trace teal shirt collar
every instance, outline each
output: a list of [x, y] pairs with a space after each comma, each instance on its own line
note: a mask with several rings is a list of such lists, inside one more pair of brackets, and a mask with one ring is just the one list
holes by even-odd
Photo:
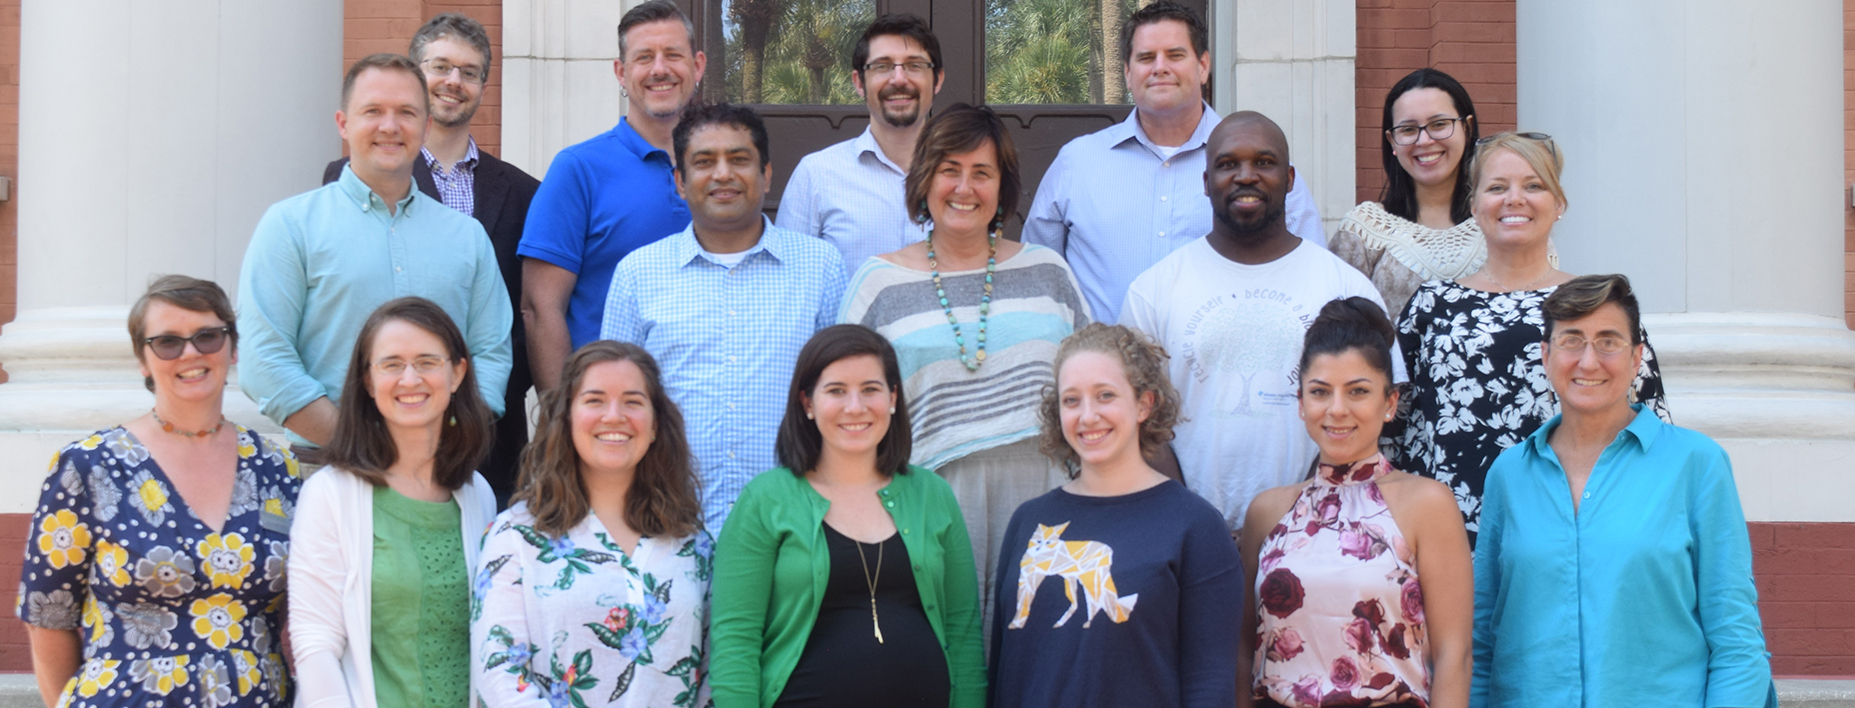
[[[1635, 412], [1635, 417], [1619, 434], [1617, 440], [1623, 440], [1626, 436], [1634, 440], [1646, 452], [1650, 450], [1658, 436], [1666, 425], [1654, 412], [1642, 403], [1633, 403], [1630, 408]], [[1563, 412], [1554, 416], [1529, 436], [1525, 443], [1533, 455], [1557, 459], [1550, 454], [1549, 438], [1562, 421]]]
[[[343, 166], [341, 175], [338, 181], [340, 190], [357, 204], [362, 211], [385, 211], [387, 204], [353, 171], [351, 163]], [[399, 200], [395, 206], [394, 214], [403, 214], [416, 199], [419, 192], [416, 184], [409, 179], [409, 187], [407, 195]]]

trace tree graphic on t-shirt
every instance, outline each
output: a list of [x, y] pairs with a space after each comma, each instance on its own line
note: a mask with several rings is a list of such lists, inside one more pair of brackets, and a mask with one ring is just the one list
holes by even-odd
[[1306, 329], [1286, 306], [1273, 300], [1259, 299], [1238, 300], [1232, 298], [1233, 302], [1210, 313], [1205, 317], [1197, 347], [1209, 370], [1235, 374], [1242, 384], [1242, 394], [1232, 414], [1248, 417], [1274, 415], [1255, 409], [1261, 394], [1259, 384], [1293, 366]]

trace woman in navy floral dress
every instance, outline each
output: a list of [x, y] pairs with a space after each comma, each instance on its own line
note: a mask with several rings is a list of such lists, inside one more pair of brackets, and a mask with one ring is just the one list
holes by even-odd
[[47, 706], [284, 706], [291, 693], [279, 642], [290, 519], [300, 482], [297, 463], [286, 449], [221, 416], [227, 371], [235, 361], [236, 335], [231, 304], [216, 283], [169, 275], [154, 282], [130, 314], [129, 329], [142, 373], [157, 402], [149, 414], [66, 446], [53, 459], [27, 543], [17, 614], [29, 627], [35, 673]]

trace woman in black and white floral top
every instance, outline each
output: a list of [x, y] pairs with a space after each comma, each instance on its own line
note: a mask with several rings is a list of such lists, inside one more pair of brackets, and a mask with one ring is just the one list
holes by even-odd
[[[1549, 135], [1503, 133], [1481, 141], [1471, 167], [1471, 210], [1487, 241], [1488, 259], [1481, 269], [1456, 281], [1428, 281], [1414, 293], [1398, 322], [1399, 344], [1407, 360], [1411, 391], [1397, 430], [1388, 431], [1398, 468], [1442, 481], [1454, 491], [1473, 543], [1478, 528], [1483, 484], [1488, 469], [1501, 452], [1525, 438], [1560, 409], [1540, 362], [1544, 328], [1540, 307], [1545, 298], [1573, 275], [1557, 270], [1548, 260], [1550, 229], [1565, 211], [1566, 201], [1559, 179], [1564, 160]], [[1646, 347], [1633, 390], [1635, 397], [1669, 420], [1653, 348]]]

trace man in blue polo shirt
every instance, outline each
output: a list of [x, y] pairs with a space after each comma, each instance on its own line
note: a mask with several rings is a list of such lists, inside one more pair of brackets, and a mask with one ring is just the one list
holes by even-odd
[[626, 115], [614, 129], [558, 153], [532, 203], [518, 253], [523, 259], [522, 315], [527, 328], [527, 344], [534, 385], [540, 391], [552, 389], [570, 352], [598, 337], [607, 293], [616, 264], [631, 251], [686, 228], [690, 222], [689, 208], [676, 191], [669, 152], [673, 132], [686, 105], [695, 97], [706, 63], [706, 55], [694, 49], [693, 25], [670, 0], [650, 0], [625, 13], [618, 27], [620, 57], [613, 64], [628, 102]]

